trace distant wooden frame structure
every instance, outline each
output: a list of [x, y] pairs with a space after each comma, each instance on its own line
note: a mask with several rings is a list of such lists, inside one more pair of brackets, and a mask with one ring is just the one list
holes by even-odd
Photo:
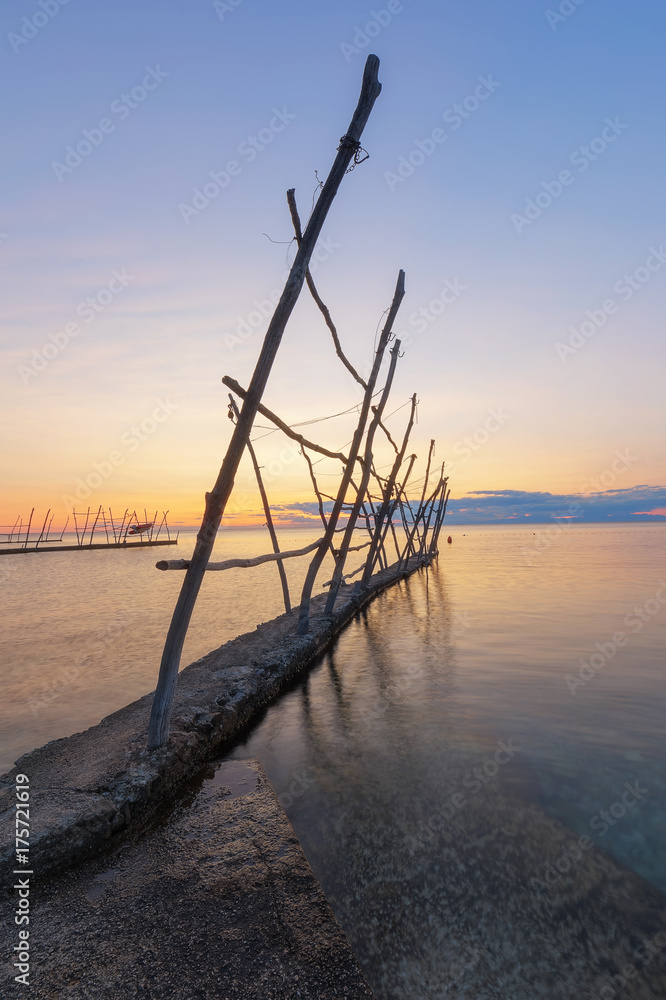
[[[120, 521], [114, 516], [110, 507], [107, 511], [101, 504], [96, 512], [89, 507], [84, 511], [71, 510], [76, 544], [62, 544], [70, 519], [69, 515], [62, 530], [51, 537], [50, 533], [54, 515], [49, 507], [40, 532], [31, 538], [31, 528], [35, 511], [34, 506], [24, 530], [21, 515], [7, 532], [3, 530], [6, 526], [0, 526], [0, 536], [6, 534], [6, 540], [0, 539], [0, 554], [31, 553], [48, 551], [56, 552], [98, 549], [160, 546], [177, 544], [178, 532], [173, 536], [167, 520], [168, 510], [163, 512], [158, 524], [158, 511], [150, 518], [144, 508], [144, 520], [140, 521], [136, 510], [130, 512], [127, 507]], [[97, 529], [99, 538], [105, 537], [105, 541], [93, 541]], [[51, 543], [52, 548], [42, 548], [47, 543]]]

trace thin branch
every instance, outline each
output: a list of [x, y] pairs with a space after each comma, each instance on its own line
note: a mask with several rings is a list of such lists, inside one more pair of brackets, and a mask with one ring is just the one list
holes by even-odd
[[[209, 562], [207, 566], [207, 572], [214, 571], [223, 571], [235, 568], [248, 568], [260, 565], [264, 563], [302, 556], [308, 554], [319, 546], [323, 539], [319, 539], [302, 549], [267, 554], [256, 557], [231, 559], [221, 562]], [[190, 560], [182, 559], [178, 560], [164, 560], [156, 563], [156, 568], [160, 570], [186, 570], [190, 565]]]

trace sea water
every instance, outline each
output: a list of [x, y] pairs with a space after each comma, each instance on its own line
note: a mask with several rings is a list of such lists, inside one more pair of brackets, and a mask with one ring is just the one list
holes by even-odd
[[[385, 592], [363, 611], [305, 677], [273, 705], [229, 756], [259, 758], [378, 997], [400, 1000], [445, 998], [620, 997], [608, 920], [626, 923], [638, 945], [666, 913], [666, 725], [666, 528], [660, 524], [561, 525], [456, 527], [435, 564]], [[3, 767], [37, 744], [78, 731], [154, 687], [163, 640], [183, 575], [155, 571], [155, 559], [188, 557], [193, 533], [172, 548], [1, 557], [11, 572], [3, 577]], [[269, 565], [207, 576], [193, 620], [182, 664], [283, 611], [276, 567]], [[257, 554], [268, 549], [262, 532], [221, 532], [214, 558]], [[642, 999], [666, 995], [654, 981], [666, 948], [645, 968], [637, 963], [625, 995]], [[591, 848], [612, 865], [596, 887], [573, 891], [577, 866]], [[282, 548], [300, 548], [319, 535], [316, 530], [283, 532]], [[296, 601], [307, 559], [287, 563]], [[577, 838], [565, 851], [557, 829]]]

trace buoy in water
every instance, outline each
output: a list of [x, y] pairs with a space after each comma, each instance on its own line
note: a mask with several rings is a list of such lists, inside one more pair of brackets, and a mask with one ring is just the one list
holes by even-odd
[[452, 537], [449, 535], [447, 538], [447, 543], [451, 544], [452, 542]]

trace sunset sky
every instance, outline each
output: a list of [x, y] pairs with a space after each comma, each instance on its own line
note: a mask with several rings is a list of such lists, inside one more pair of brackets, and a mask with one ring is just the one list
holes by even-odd
[[[377, 52], [383, 89], [362, 140], [371, 157], [346, 177], [325, 225], [313, 274], [352, 362], [365, 373], [378, 325], [403, 267], [408, 291], [395, 327], [405, 346], [388, 409], [393, 436], [401, 435], [413, 391], [421, 400], [412, 445], [423, 465], [430, 437], [450, 472], [455, 520], [542, 519], [566, 513], [582, 494], [606, 493], [587, 509], [590, 518], [666, 519], [663, 331], [666, 237], [663, 39], [666, 13], [662, 2], [514, 0], [400, 0], [271, 3], [267, 0], [85, 4], [77, 0], [4, 0], [1, 18], [4, 152], [0, 244], [3, 261], [2, 398], [6, 408], [1, 456], [0, 525], [51, 506], [62, 523], [74, 497], [78, 506], [170, 508], [172, 521], [196, 524], [230, 438], [225, 373], [246, 386], [294, 250], [285, 190], [293, 186], [305, 221], [319, 178], [325, 179], [356, 102], [366, 55]], [[359, 402], [358, 386], [335, 357], [329, 334], [305, 290], [286, 333], [263, 401], [291, 425], [349, 410]], [[313, 516], [304, 459], [260, 417], [254, 436], [272, 500], [286, 524]], [[242, 464], [228, 524], [255, 520], [259, 504], [249, 465]], [[336, 450], [350, 442], [354, 412], [299, 430]], [[330, 490], [339, 466], [330, 460], [317, 467]]]

